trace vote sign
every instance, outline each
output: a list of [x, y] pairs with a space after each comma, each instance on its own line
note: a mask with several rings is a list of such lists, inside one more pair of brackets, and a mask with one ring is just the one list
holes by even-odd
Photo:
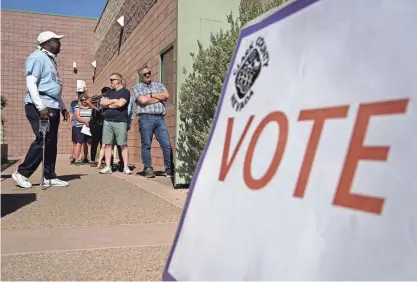
[[382, 0], [365, 1], [299, 0], [271, 12], [245, 27], [241, 32], [223, 89], [209, 139], [196, 171], [184, 212], [164, 274], [164, 280], [414, 280], [417, 276], [417, 39], [415, 32], [417, 25], [417, 3], [413, 0], [386, 1]]

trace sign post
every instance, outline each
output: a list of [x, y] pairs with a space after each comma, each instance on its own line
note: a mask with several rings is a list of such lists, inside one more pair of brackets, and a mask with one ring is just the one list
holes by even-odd
[[265, 15], [242, 29], [225, 83], [208, 141], [197, 168], [183, 215], [164, 273], [164, 280], [417, 280], [417, 35], [417, 4], [416, 0], [368, 1], [297, 0]]

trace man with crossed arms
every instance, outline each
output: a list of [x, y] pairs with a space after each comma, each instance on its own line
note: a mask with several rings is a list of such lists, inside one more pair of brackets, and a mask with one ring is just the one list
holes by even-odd
[[142, 161], [144, 165], [144, 170], [146, 178], [154, 178], [155, 176], [152, 165], [151, 152], [151, 147], [153, 135], [154, 134], [159, 142], [163, 152], [165, 171], [165, 177], [172, 177], [173, 173], [172, 160], [172, 153], [168, 129], [164, 119], [166, 112], [166, 102], [170, 96], [166, 88], [161, 82], [152, 82], [151, 77], [151, 70], [146, 66], [141, 69], [142, 82], [133, 87], [133, 95], [137, 106], [136, 108], [136, 112], [139, 117], [139, 129], [141, 136], [141, 149]]

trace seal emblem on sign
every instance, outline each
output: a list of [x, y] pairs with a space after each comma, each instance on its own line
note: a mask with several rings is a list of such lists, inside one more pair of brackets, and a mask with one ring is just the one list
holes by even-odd
[[263, 68], [268, 67], [269, 59], [269, 55], [265, 41], [263, 37], [259, 36], [254, 43], [252, 41], [241, 60], [240, 66], [239, 63], [233, 73], [235, 76], [235, 93], [232, 94], [231, 101], [232, 107], [238, 112], [242, 110], [247, 104], [253, 95], [254, 95], [253, 86], [255, 82], [261, 73]]

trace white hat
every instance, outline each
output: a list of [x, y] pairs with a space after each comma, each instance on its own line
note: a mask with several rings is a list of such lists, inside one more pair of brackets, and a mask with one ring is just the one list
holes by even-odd
[[53, 38], [60, 39], [64, 37], [63, 35], [58, 35], [55, 33], [51, 31], [45, 31], [40, 33], [37, 38], [38, 43], [41, 44]]
[[86, 82], [83, 80], [77, 80], [76, 83], [77, 87], [75, 88], [77, 88], [76, 92], [84, 92], [84, 88], [86, 87]]

